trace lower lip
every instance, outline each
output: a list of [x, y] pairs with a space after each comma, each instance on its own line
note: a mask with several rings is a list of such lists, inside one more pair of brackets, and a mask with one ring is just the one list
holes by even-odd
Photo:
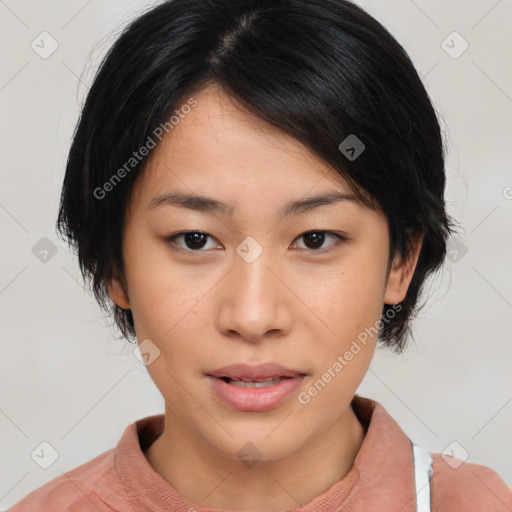
[[208, 376], [212, 383], [214, 391], [221, 399], [234, 408], [243, 411], [252, 411], [256, 412], [269, 410], [276, 407], [280, 404], [303, 382], [304, 375], [294, 377], [285, 379], [278, 384], [264, 387], [251, 387], [253, 388], [240, 387], [226, 382], [219, 378]]

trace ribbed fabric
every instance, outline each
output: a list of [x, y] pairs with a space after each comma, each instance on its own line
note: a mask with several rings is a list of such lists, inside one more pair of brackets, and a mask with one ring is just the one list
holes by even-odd
[[[181, 495], [149, 465], [143, 452], [164, 429], [164, 414], [139, 419], [126, 428], [116, 447], [103, 453], [90, 461], [57, 477], [29, 494], [12, 508], [9, 512], [54, 512], [58, 511], [89, 512], [221, 512], [190, 501]], [[352, 407], [366, 431], [365, 439], [349, 472], [326, 491], [309, 502], [287, 512], [416, 512], [416, 504], [413, 456], [411, 441], [381, 405], [375, 401], [356, 395], [352, 401]], [[455, 470], [438, 454], [433, 454], [433, 474], [430, 482], [432, 512], [512, 512], [512, 491], [494, 470], [484, 466], [464, 462]]]

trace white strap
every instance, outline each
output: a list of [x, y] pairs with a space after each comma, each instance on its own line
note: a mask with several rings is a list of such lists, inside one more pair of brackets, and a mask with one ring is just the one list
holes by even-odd
[[433, 470], [432, 464], [433, 460], [429, 451], [413, 443], [413, 452], [415, 475], [415, 482], [417, 506], [417, 512], [431, 512], [430, 499], [430, 477], [432, 476]]

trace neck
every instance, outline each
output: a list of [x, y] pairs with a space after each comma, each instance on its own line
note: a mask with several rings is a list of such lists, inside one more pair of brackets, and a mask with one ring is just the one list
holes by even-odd
[[191, 501], [205, 507], [237, 511], [278, 512], [300, 507], [325, 492], [334, 484], [344, 478], [351, 468], [364, 439], [365, 432], [350, 405], [334, 422], [297, 450], [285, 457], [273, 460], [261, 460], [248, 467], [220, 452], [193, 433], [166, 407], [165, 428], [160, 436], [147, 450], [145, 454], [150, 465], [180, 494]]

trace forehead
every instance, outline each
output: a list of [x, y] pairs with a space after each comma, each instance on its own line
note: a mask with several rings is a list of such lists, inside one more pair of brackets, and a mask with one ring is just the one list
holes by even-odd
[[347, 193], [353, 191], [339, 173], [296, 139], [247, 112], [232, 98], [216, 87], [209, 87], [192, 96], [196, 102], [163, 137], [149, 157], [144, 173], [140, 178], [138, 195], [153, 196], [169, 189], [178, 187], [191, 193], [199, 194], [214, 190], [216, 196], [226, 194], [232, 197], [242, 197], [244, 193], [265, 194], [270, 198], [279, 194], [294, 197], [305, 195], [310, 191], [318, 192], [334, 188]]

